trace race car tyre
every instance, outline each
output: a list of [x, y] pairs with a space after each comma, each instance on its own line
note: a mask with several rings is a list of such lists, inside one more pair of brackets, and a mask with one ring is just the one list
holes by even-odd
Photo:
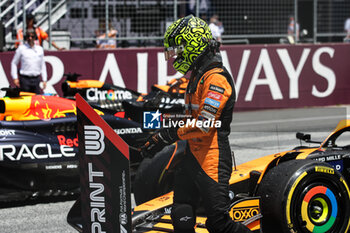
[[345, 233], [348, 231], [350, 222], [350, 200], [349, 202], [350, 195], [348, 186], [342, 175], [327, 163], [323, 163], [312, 160], [293, 160], [284, 162], [273, 168], [264, 176], [259, 186], [257, 194], [261, 197], [260, 207], [263, 216], [261, 225], [263, 233], [285, 233], [289, 232], [308, 233], [314, 232], [323, 233]]
[[[168, 174], [164, 176], [163, 172], [169, 161], [175, 149], [175, 145], [168, 146], [158, 153], [152, 159], [148, 158], [143, 159], [143, 160], [138, 168], [133, 185], [133, 190], [136, 204], [140, 204], [143, 203], [168, 192], [171, 191], [172, 183], [172, 176]], [[160, 180], [161, 175], [162, 177], [163, 179]]]

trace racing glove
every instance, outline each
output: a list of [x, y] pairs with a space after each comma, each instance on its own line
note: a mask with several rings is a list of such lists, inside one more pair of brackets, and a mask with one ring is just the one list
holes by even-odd
[[152, 158], [157, 153], [162, 150], [165, 146], [169, 145], [179, 140], [179, 138], [177, 134], [177, 129], [175, 128], [165, 128], [149, 137], [146, 142], [139, 150], [144, 157], [148, 157]]

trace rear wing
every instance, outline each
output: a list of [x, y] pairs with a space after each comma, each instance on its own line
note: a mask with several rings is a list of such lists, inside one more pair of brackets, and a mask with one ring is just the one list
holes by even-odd
[[81, 189], [81, 203], [82, 225], [83, 232], [93, 233], [101, 232], [116, 233], [131, 232], [131, 197], [129, 163], [129, 147], [78, 93], [76, 96], [79, 146], [80, 179]]

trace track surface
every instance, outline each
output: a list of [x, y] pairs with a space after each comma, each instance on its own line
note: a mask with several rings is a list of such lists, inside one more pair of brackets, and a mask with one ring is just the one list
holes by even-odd
[[[245, 112], [235, 113], [233, 122], [231, 125], [231, 131], [230, 140], [232, 149], [235, 151], [236, 163], [238, 164], [273, 153], [291, 149], [295, 146], [301, 145], [295, 137], [296, 132], [312, 133], [312, 140], [323, 140], [335, 127], [339, 120], [347, 118], [347, 113], [348, 107], [328, 107], [324, 108], [295, 109]], [[73, 233], [77, 232], [67, 224], [66, 219], [67, 214], [74, 201], [70, 200], [62, 200], [53, 203], [46, 199], [45, 203], [25, 203], [19, 206], [14, 207], [10, 205], [0, 208], [0, 233]]]

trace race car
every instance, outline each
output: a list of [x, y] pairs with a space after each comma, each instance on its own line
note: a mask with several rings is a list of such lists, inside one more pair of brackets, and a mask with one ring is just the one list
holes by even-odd
[[[79, 193], [79, 178], [77, 157], [78, 143], [76, 128], [76, 104], [73, 98], [63, 98], [56, 95], [36, 95], [32, 93], [20, 92], [18, 88], [4, 88], [6, 95], [0, 99], [0, 196], [0, 202], [23, 200], [40, 196], [63, 196]], [[126, 109], [119, 113], [120, 109], [104, 108], [100, 105], [96, 105], [95, 111], [104, 118], [124, 140], [133, 145], [135, 149], [131, 152], [131, 176], [133, 181], [137, 173], [140, 162], [144, 159], [136, 149], [143, 144], [154, 129], [143, 129], [142, 124], [142, 115], [143, 111], [154, 109], [151, 103], [158, 101], [157, 95], [153, 92], [146, 96], [146, 100], [137, 102], [134, 106], [132, 101], [126, 103]], [[135, 197], [139, 202], [150, 199], [157, 196], [158, 192], [153, 193], [148, 197], [141, 192], [136, 192]], [[168, 153], [169, 158], [177, 148], [170, 145]], [[90, 89], [83, 85], [78, 84], [85, 87], [85, 91]], [[82, 79], [82, 83], [87, 82]]]
[[[350, 191], [348, 185], [350, 181], [349, 173], [350, 169], [350, 144], [347, 135], [350, 130], [350, 120], [341, 120], [335, 129], [325, 140], [315, 147], [299, 146], [291, 150], [270, 155], [234, 167], [230, 181], [230, 192], [231, 206], [229, 212], [233, 220], [243, 223], [254, 232], [275, 233], [299, 232], [306, 233], [314, 232], [331, 233], [345, 233], [349, 231], [350, 221]], [[108, 232], [158, 232], [174, 232], [170, 218], [172, 199], [171, 192], [132, 208], [130, 219], [126, 214], [125, 198], [120, 198], [121, 203], [109, 202], [98, 203], [92, 202], [99, 195], [103, 195], [102, 190], [94, 190], [95, 196], [91, 201], [85, 197], [75, 203], [69, 213], [67, 219], [68, 223], [81, 233], [83, 227], [97, 227], [101, 230], [107, 229]], [[204, 214], [199, 208], [195, 232], [208, 232], [204, 224], [206, 219]], [[307, 142], [313, 143], [309, 135], [297, 133], [297, 138]], [[126, 150], [116, 145], [120, 158], [125, 160], [123, 154]], [[107, 207], [110, 214], [102, 215], [103, 219], [99, 218], [104, 211]], [[99, 167], [101, 174], [111, 172]], [[106, 187], [111, 194], [115, 185]], [[88, 203], [97, 207], [89, 209]], [[118, 189], [126, 190], [122, 184]], [[100, 176], [98, 182], [104, 183]], [[119, 170], [127, 169], [127, 165]], [[119, 197], [112, 198], [114, 202]], [[150, 162], [149, 167], [155, 165]], [[96, 157], [97, 162], [101, 157]], [[89, 166], [95, 166], [91, 162]], [[84, 212], [80, 212], [83, 207]]]
[[[0, 98], [0, 193], [0, 202], [6, 202], [20, 200], [42, 196], [65, 196], [79, 193], [79, 176], [78, 161], [76, 156], [78, 149], [78, 139], [76, 129], [77, 120], [76, 115], [76, 101], [68, 99], [49, 95], [36, 95], [28, 93], [21, 93], [16, 89], [9, 88], [5, 97]], [[143, 144], [150, 133], [142, 129], [141, 124], [128, 119], [117, 117], [112, 114], [94, 109], [125, 140], [137, 147]], [[138, 166], [143, 158], [137, 150], [133, 150], [131, 154], [132, 161], [131, 166], [133, 178], [136, 174]]]
[[[350, 219], [350, 193], [349, 189], [350, 175], [350, 143], [349, 139], [350, 125], [350, 120], [342, 120], [328, 137], [316, 147], [298, 146], [292, 150], [269, 155], [237, 166], [232, 173], [230, 181], [230, 196], [231, 200], [230, 215], [236, 221], [242, 222], [252, 230], [258, 232], [276, 233], [299, 232], [307, 233], [314, 232], [320, 232], [345, 233], [349, 231]], [[133, 229], [137, 232], [169, 232], [172, 228], [169, 218], [169, 212], [172, 198], [170, 193], [138, 206], [133, 209]], [[197, 221], [196, 232], [207, 232], [204, 225], [205, 217], [200, 215]], [[312, 143], [311, 136], [307, 134], [297, 133], [297, 139]]]
[[[143, 144], [154, 129], [146, 129], [142, 128], [143, 118], [143, 112], [160, 109], [164, 112], [179, 112], [184, 110], [183, 99], [184, 91], [187, 85], [186, 79], [174, 79], [166, 85], [153, 85], [150, 94], [141, 94], [129, 89], [108, 84], [95, 80], [78, 80], [79, 74], [65, 74], [66, 80], [62, 85], [62, 90], [64, 94], [64, 98], [54, 95], [38, 95], [22, 92], [17, 88], [7, 88], [1, 89], [6, 92], [6, 96], [0, 99], [0, 175], [0, 202], [8, 202], [43, 196], [66, 196], [80, 193], [79, 186], [78, 162], [76, 157], [78, 145], [78, 140], [76, 130], [76, 113], [75, 94], [80, 93], [108, 123], [112, 125], [115, 131], [134, 147], [131, 157], [131, 177], [133, 182], [137, 174], [137, 182], [143, 183], [143, 179], [146, 179], [146, 183], [152, 182], [155, 190], [150, 190], [146, 193], [139, 189], [135, 190], [135, 198], [138, 204], [170, 191], [165, 182], [156, 182], [148, 177], [143, 177], [145, 164], [141, 168], [139, 176], [139, 165], [144, 159], [136, 149]], [[164, 157], [169, 159], [173, 154], [184, 153], [182, 148], [171, 145]], [[165, 162], [159, 163], [160, 169], [164, 166]]]
[[142, 122], [142, 117], [143, 111], [154, 111], [158, 110], [162, 113], [182, 113], [184, 110], [184, 95], [188, 82], [186, 78], [173, 79], [168, 81], [166, 85], [160, 85], [156, 84], [152, 85], [150, 92], [146, 94], [137, 92], [128, 88], [113, 85], [96, 80], [88, 79], [77, 79], [82, 75], [75, 73], [68, 73], [63, 75], [67, 77], [61, 86], [64, 98], [74, 99], [76, 94], [78, 93], [92, 106], [97, 109], [108, 110], [112, 113], [118, 114], [118, 116], [124, 116], [124, 112], [129, 114], [125, 116], [126, 117], [138, 122]]

